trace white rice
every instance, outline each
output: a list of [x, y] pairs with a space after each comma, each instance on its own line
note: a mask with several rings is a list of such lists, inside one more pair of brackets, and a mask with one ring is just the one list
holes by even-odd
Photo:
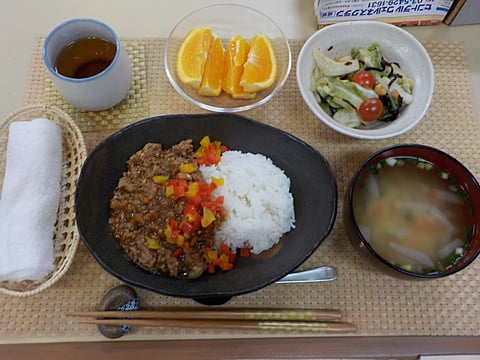
[[224, 207], [227, 212], [227, 217], [216, 234], [217, 243], [225, 242], [234, 252], [237, 248], [250, 247], [253, 254], [258, 254], [270, 248], [278, 242], [283, 234], [295, 227], [295, 217], [293, 201], [293, 197], [290, 191], [290, 180], [280, 168], [276, 167], [270, 159], [260, 154], [244, 153], [237, 151], [228, 151], [223, 154], [219, 165], [206, 167], [202, 166], [200, 170], [207, 181], [214, 177], [224, 179], [224, 186], [220, 186], [215, 192], [216, 196], [224, 195]]

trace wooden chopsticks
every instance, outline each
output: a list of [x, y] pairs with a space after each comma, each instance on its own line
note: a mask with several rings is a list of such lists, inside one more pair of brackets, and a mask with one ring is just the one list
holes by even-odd
[[356, 330], [355, 325], [339, 321], [342, 315], [339, 310], [300, 310], [278, 309], [224, 309], [220, 310], [155, 310], [125, 311], [100, 311], [74, 312], [66, 315], [80, 317], [93, 317], [93, 320], [80, 320], [79, 323], [88, 324], [119, 326], [125, 325], [132, 326], [167, 327], [244, 330], [270, 330], [321, 333], [339, 333], [352, 332]]
[[102, 311], [80, 312], [75, 312], [68, 314], [72, 316], [106, 318], [131, 318], [154, 319], [220, 319], [243, 320], [290, 320], [321, 321], [338, 320], [343, 316], [339, 310], [308, 310], [270, 309], [260, 310], [262, 309], [233, 309], [211, 310], [176, 310], [154, 310], [150, 311], [146, 310], [134, 311]]

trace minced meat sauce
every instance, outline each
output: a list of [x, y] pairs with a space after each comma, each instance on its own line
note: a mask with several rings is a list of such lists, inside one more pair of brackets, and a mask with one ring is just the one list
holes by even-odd
[[[127, 162], [127, 170], [119, 180], [110, 203], [111, 212], [109, 221], [112, 233], [120, 248], [128, 258], [145, 270], [152, 272], [161, 272], [174, 277], [198, 278], [207, 268], [204, 253], [205, 248], [214, 246], [214, 232], [213, 227], [202, 228], [196, 231], [188, 240], [189, 246], [182, 249], [181, 255], [174, 255], [179, 246], [166, 241], [165, 230], [170, 218], [180, 219], [186, 203], [186, 198], [175, 199], [165, 195], [165, 184], [156, 183], [153, 178], [160, 175], [172, 178], [178, 177], [180, 164], [193, 163], [194, 159], [192, 140], [185, 140], [165, 151], [160, 144], [150, 143], [145, 145], [143, 149], [133, 154]], [[203, 181], [202, 175], [198, 170], [185, 176], [194, 181]], [[150, 245], [153, 240], [156, 246]]]

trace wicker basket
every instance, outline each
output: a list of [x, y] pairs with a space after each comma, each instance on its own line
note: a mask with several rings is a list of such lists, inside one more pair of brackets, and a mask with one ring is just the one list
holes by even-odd
[[9, 124], [16, 121], [27, 121], [42, 117], [47, 118], [59, 124], [62, 130], [63, 151], [61, 185], [61, 194], [57, 221], [55, 225], [56, 229], [54, 239], [55, 270], [42, 280], [34, 281], [11, 282], [5, 281], [0, 283], [0, 293], [23, 297], [36, 294], [44, 290], [59, 280], [68, 269], [72, 261], [79, 242], [79, 237], [75, 220], [74, 202], [76, 185], [77, 180], [87, 153], [83, 135], [69, 115], [52, 106], [44, 105], [32, 105], [21, 109], [11, 114], [0, 123], [0, 190], [3, 185], [6, 163], [6, 158]]

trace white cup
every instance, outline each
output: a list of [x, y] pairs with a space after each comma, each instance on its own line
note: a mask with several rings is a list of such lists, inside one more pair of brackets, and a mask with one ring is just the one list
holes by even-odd
[[[67, 101], [76, 107], [83, 110], [97, 111], [111, 108], [125, 98], [132, 84], [132, 67], [128, 56], [115, 32], [107, 25], [95, 19], [79, 18], [69, 20], [58, 25], [49, 33], [45, 40], [42, 51], [43, 60], [57, 89]], [[78, 39], [92, 36], [101, 38], [111, 42], [116, 45], [116, 53], [111, 63], [102, 71], [95, 75], [84, 78], [76, 78], [68, 77], [58, 73], [55, 69], [55, 62], [58, 55], [67, 45]]]

